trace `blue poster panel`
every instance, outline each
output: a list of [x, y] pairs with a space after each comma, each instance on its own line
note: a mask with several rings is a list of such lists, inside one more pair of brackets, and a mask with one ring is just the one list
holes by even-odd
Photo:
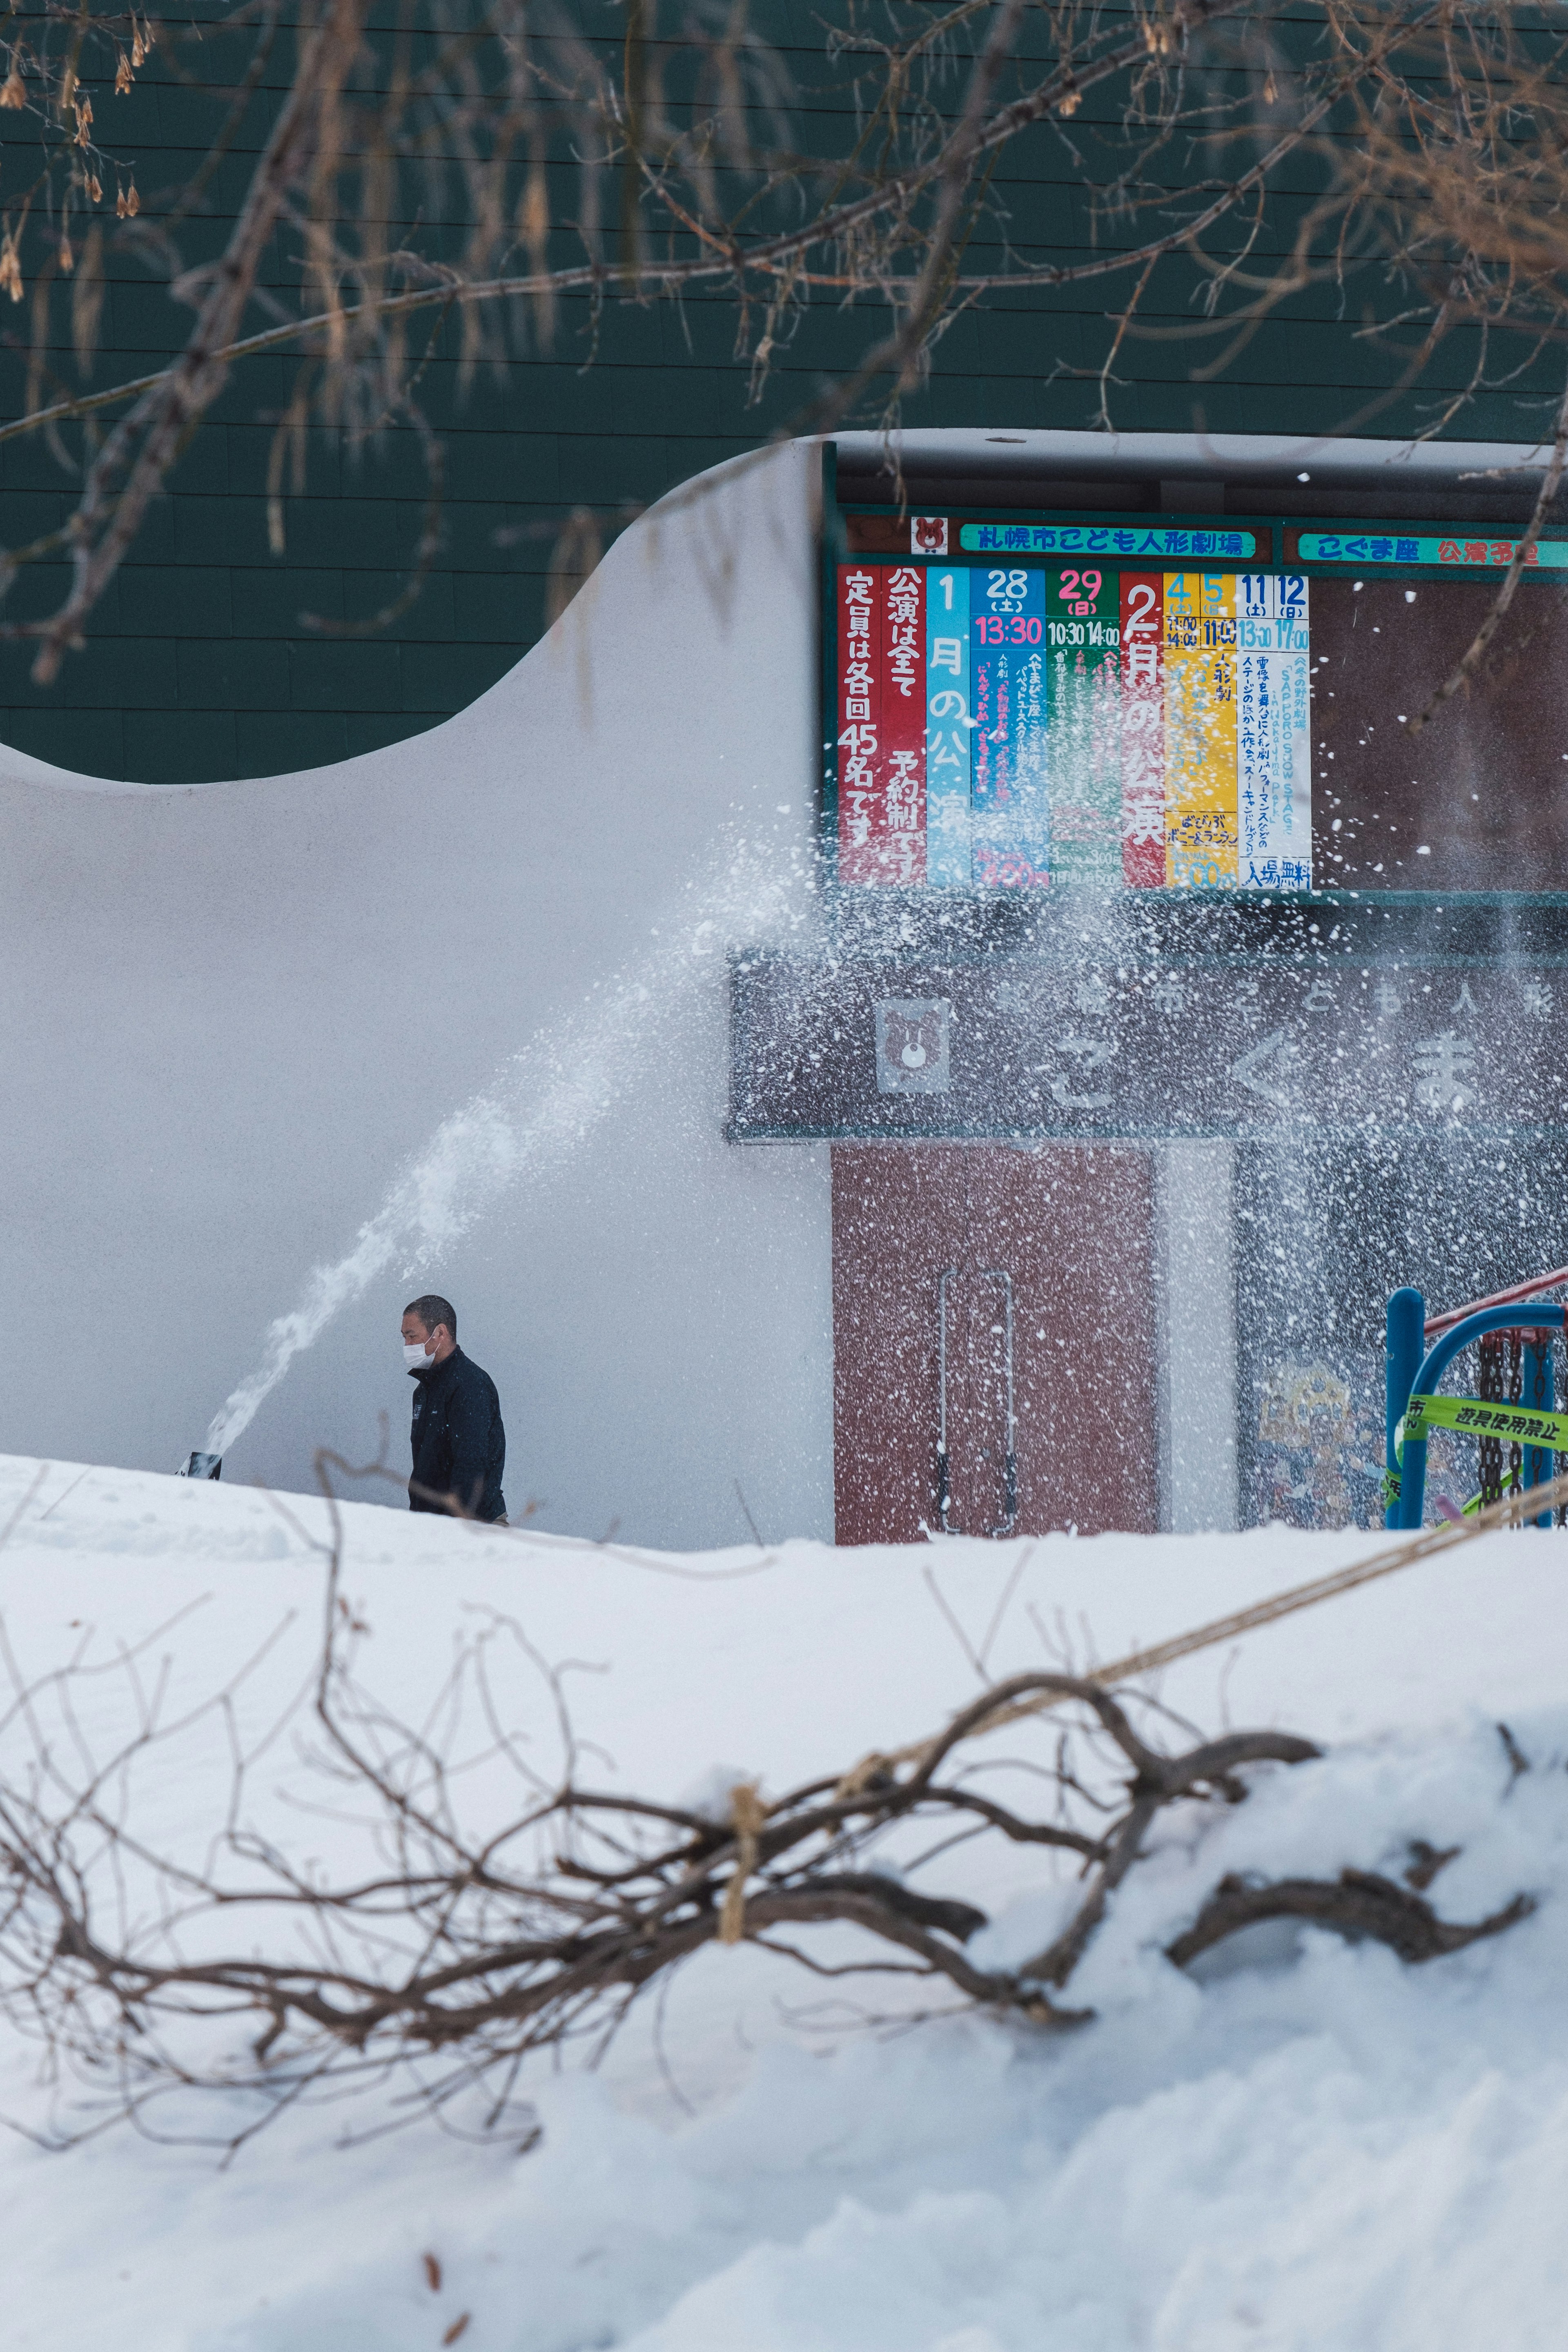
[[974, 720], [971, 699], [970, 569], [928, 571], [926, 626], [927, 748], [926, 751], [927, 887], [968, 889], [973, 883], [972, 749]]
[[1050, 874], [1050, 802], [1047, 763], [1048, 688], [1045, 635], [1046, 574], [1038, 569], [996, 567], [971, 572], [972, 663], [974, 727], [972, 763], [973, 880], [981, 888], [1046, 887]]

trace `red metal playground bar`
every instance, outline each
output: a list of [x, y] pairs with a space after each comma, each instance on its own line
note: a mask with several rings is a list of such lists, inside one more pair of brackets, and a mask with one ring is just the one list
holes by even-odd
[[1536, 1297], [1568, 1282], [1568, 1266], [1484, 1297], [1425, 1320], [1424, 1336], [1429, 1341], [1468, 1316], [1494, 1307], [1507, 1306]]

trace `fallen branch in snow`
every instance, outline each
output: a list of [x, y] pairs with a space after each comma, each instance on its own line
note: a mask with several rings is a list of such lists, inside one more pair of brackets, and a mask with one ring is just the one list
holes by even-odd
[[[750, 1779], [671, 1803], [589, 1785], [558, 1669], [541, 1658], [516, 1621], [494, 1613], [463, 1646], [421, 1728], [400, 1720], [363, 1686], [356, 1668], [368, 1632], [342, 1594], [342, 1523], [328, 1487], [334, 1535], [327, 1554], [325, 1623], [312, 1687], [257, 1729], [249, 1666], [196, 1707], [171, 1712], [169, 1660], [148, 1670], [154, 1637], [110, 1662], [122, 1722], [105, 1730], [105, 1665], [85, 1655], [29, 1682], [0, 1636], [14, 1696], [0, 1722], [0, 2011], [43, 2043], [52, 2080], [85, 2085], [96, 2105], [62, 2116], [56, 2145], [128, 2116], [149, 2128], [152, 2107], [179, 2089], [226, 2092], [218, 2142], [234, 2148], [283, 2105], [407, 2070], [410, 2111], [453, 2115], [477, 2092], [480, 2126], [526, 2140], [532, 2120], [511, 2103], [520, 2070], [533, 2053], [583, 2038], [601, 2051], [644, 1990], [709, 1946], [747, 1943], [830, 1979], [869, 1975], [940, 1982], [973, 2005], [1052, 2030], [1090, 2015], [1058, 2001], [1165, 1810], [1245, 1799], [1249, 1769], [1316, 1758], [1310, 1740], [1270, 1730], [1198, 1739], [1176, 1754], [1154, 1744], [1155, 1701], [1072, 1674], [1027, 1673], [989, 1687], [906, 1760], [827, 1773], [768, 1801]], [[1523, 1899], [1477, 1927], [1448, 1927], [1416, 1894], [1347, 1871], [1337, 1885], [1223, 1884], [1171, 1954], [1183, 1960], [1254, 1919], [1288, 1913], [1384, 1939], [1415, 1958], [1498, 1932], [1530, 1907]], [[968, 1951], [986, 1914], [929, 1873], [955, 1846], [984, 1839], [1037, 1850], [1078, 1878], [1049, 1940], [1021, 1963], [984, 1965]], [[337, 1824], [331, 1861], [287, 1846], [253, 1795], [258, 1759], [286, 1733], [304, 1770], [312, 1829]], [[205, 1775], [222, 1816], [205, 1844], [155, 1845], [147, 1822]], [[1029, 1718], [1039, 1752], [996, 1754], [994, 1733], [1045, 1701], [1059, 1711], [1052, 1725]]]
[[1351, 1940], [1373, 1939], [1386, 1944], [1408, 1963], [1419, 1963], [1462, 1949], [1476, 1941], [1497, 1935], [1532, 1913], [1536, 1905], [1523, 1894], [1489, 1917], [1470, 1925], [1444, 1922], [1423, 1896], [1379, 1874], [1346, 1868], [1334, 1882], [1289, 1879], [1269, 1883], [1227, 1874], [1206, 1901], [1193, 1926], [1167, 1948], [1167, 1957], [1181, 1968], [1238, 1930], [1266, 1921], [1289, 1917], [1329, 1928]]

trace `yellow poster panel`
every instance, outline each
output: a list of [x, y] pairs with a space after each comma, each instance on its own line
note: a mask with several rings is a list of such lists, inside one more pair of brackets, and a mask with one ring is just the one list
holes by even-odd
[[1194, 887], [1235, 887], [1237, 879], [1238, 813], [1235, 575], [1179, 572], [1163, 575], [1163, 702], [1165, 756], [1166, 885]]

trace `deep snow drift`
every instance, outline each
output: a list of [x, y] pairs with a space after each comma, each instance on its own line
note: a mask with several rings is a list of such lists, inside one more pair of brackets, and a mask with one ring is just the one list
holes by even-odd
[[[896, 2029], [864, 2021], [898, 2005], [873, 1979], [826, 1983], [744, 1948], [703, 1953], [589, 2074], [575, 2059], [526, 2084], [544, 2130], [531, 2154], [450, 2138], [425, 2123], [343, 2149], [340, 2136], [385, 2120], [385, 2099], [286, 2116], [221, 2172], [211, 2155], [115, 2131], [64, 2156], [1, 2139], [7, 2344], [178, 2352], [413, 2352], [458, 2339], [476, 2352], [1456, 2352], [1559, 2345], [1568, 2289], [1568, 2068], [1561, 2011], [1568, 1959], [1568, 1540], [1535, 1532], [1489, 1538], [1170, 1671], [1159, 1696], [1203, 1728], [1283, 1727], [1325, 1745], [1321, 1762], [1257, 1772], [1247, 1803], [1164, 1822], [1070, 1989], [1098, 2021], [1055, 2040], [965, 2015]], [[956, 1625], [994, 1676], [1046, 1664], [1047, 1639], [1086, 1663], [1161, 1638], [1373, 1549], [1367, 1535], [1123, 1538], [839, 1552], [811, 1545], [662, 1561], [349, 1507], [346, 1587], [369, 1627], [363, 1676], [406, 1716], [419, 1716], [475, 1608], [505, 1610], [550, 1663], [569, 1661], [572, 1712], [601, 1783], [673, 1800], [721, 1766], [778, 1788], [934, 1728], [979, 1687]], [[31, 1676], [85, 1643], [93, 1660], [184, 1613], [147, 1654], [170, 1656], [170, 1708], [210, 1693], [276, 1633], [246, 1705], [274, 1706], [306, 1678], [321, 1619], [320, 1505], [111, 1470], [1, 1460], [0, 1587], [13, 1658]], [[1463, 1849], [1432, 1890], [1443, 1916], [1474, 1920], [1527, 1889], [1540, 1908], [1505, 1936], [1420, 1968], [1323, 1935], [1275, 1936], [1190, 1979], [1161, 1954], [1226, 1870], [1331, 1876], [1345, 1864], [1397, 1874], [1414, 1839]], [[991, 1913], [974, 1957], [1017, 1960], [1063, 1898], [1037, 1855], [969, 1848], [944, 1884]], [[353, 1827], [310, 1811], [299, 1750], [281, 1739], [258, 1768], [250, 1799], [302, 1856], [352, 1849]], [[226, 1796], [221, 1769], [174, 1769], [173, 1747], [140, 1800], [148, 1832], [198, 1852]], [[0, 2035], [0, 2105], [36, 2125], [48, 2113], [33, 2050]], [[1511, 1769], [1497, 1723], [1504, 1721], [1531, 1769]]]

